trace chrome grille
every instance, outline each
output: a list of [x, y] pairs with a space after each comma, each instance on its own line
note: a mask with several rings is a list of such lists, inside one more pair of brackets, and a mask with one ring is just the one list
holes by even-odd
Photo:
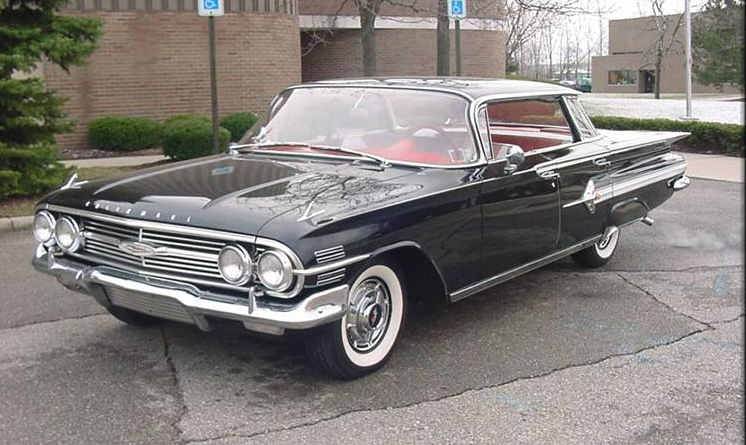
[[[85, 243], [81, 252], [157, 272], [213, 279], [222, 282], [222, 278], [218, 269], [217, 258], [221, 249], [228, 242], [195, 237], [188, 237], [146, 228], [133, 228], [110, 222], [105, 222], [88, 218], [82, 218], [82, 229], [84, 233]], [[125, 252], [119, 248], [119, 242], [124, 240], [139, 241], [168, 249], [156, 256], [142, 257]]]
[[194, 324], [194, 321], [184, 307], [176, 300], [149, 294], [131, 291], [115, 287], [106, 287], [106, 294], [113, 305], [129, 309], [157, 317], [187, 323]]

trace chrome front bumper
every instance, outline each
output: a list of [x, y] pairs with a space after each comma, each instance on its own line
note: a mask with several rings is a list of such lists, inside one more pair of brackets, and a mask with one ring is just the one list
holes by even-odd
[[246, 299], [202, 291], [194, 285], [145, 276], [106, 266], [91, 266], [56, 256], [50, 253], [43, 245], [38, 245], [32, 263], [38, 271], [54, 276], [67, 288], [93, 296], [96, 301], [105, 307], [113, 306], [113, 300], [122, 306], [158, 317], [193, 323], [203, 330], [210, 330], [211, 326], [207, 317], [213, 317], [241, 321], [248, 330], [281, 335], [285, 329], [305, 329], [325, 324], [342, 318], [347, 308], [349, 285], [342, 285], [310, 295], [295, 305], [279, 304], [268, 304], [257, 300], [251, 290]]

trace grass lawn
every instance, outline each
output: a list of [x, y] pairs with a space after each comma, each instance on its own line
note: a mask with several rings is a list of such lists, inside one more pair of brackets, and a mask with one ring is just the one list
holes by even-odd
[[[41, 195], [27, 197], [9, 198], [4, 200], [0, 200], [0, 217], [26, 216], [34, 214], [34, 207], [43, 194]], [[129, 167], [96, 167], [80, 168], [76, 170], [80, 180], [89, 180], [108, 177], [146, 167], [148, 166], [131, 166]]]

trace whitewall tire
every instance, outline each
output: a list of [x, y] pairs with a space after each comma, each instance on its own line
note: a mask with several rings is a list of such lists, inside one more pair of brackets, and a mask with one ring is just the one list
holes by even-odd
[[615, 230], [607, 239], [603, 239], [589, 247], [572, 255], [572, 259], [580, 266], [592, 268], [600, 267], [606, 264], [612, 257], [618, 245], [620, 230]]
[[381, 260], [366, 266], [352, 283], [348, 297], [348, 310], [342, 319], [323, 327], [318, 334], [307, 341], [306, 349], [312, 361], [324, 371], [338, 377], [345, 379], [358, 378], [380, 369], [390, 358], [403, 327], [406, 311], [406, 290], [401, 275], [400, 269], [395, 263]]

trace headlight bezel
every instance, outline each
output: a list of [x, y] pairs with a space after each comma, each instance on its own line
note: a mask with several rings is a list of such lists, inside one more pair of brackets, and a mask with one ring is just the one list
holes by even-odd
[[[245, 284], [250, 281], [253, 275], [254, 264], [253, 259], [247, 250], [239, 245], [231, 244], [223, 247], [218, 254], [218, 271], [223, 279], [230, 284], [238, 286]], [[225, 274], [221, 265], [220, 259], [224, 252], [233, 252], [238, 254], [242, 267], [242, 272], [238, 279], [232, 279]]]
[[[56, 245], [66, 253], [72, 253], [78, 250], [82, 244], [82, 239], [80, 227], [76, 220], [69, 216], [63, 216], [58, 219], [55, 225], [54, 238]], [[62, 224], [69, 224], [73, 232], [73, 243], [66, 247], [60, 240], [59, 233]]]
[[[41, 210], [35, 214], [33, 223], [32, 228], [32, 232], [36, 240], [42, 244], [48, 247], [55, 243], [55, 230], [57, 221], [53, 214], [45, 210]], [[50, 233], [48, 239], [43, 239], [38, 235], [37, 230], [37, 222], [41, 217], [48, 223], [50, 228], [49, 231]]]
[[[260, 255], [257, 260], [256, 271], [256, 276], [259, 282], [269, 291], [273, 293], [281, 293], [287, 291], [292, 286], [294, 279], [294, 272], [293, 263], [290, 257], [284, 252], [280, 250], [267, 250]], [[280, 262], [283, 273], [283, 278], [278, 284], [274, 285], [268, 282], [262, 275], [262, 261], [274, 256]]]

